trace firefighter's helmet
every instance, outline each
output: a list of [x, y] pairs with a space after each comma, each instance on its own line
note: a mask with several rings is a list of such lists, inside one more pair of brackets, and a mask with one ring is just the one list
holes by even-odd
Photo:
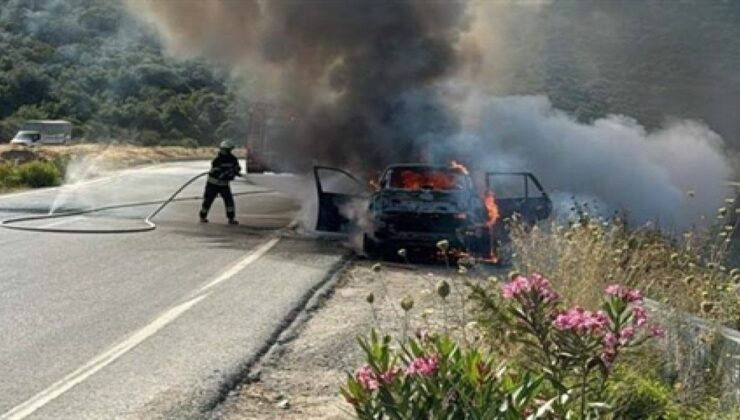
[[219, 147], [222, 149], [233, 149], [236, 147], [233, 141], [229, 139], [226, 139], [221, 142]]

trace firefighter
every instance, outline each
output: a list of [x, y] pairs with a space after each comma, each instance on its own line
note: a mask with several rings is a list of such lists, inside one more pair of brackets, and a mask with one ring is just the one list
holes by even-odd
[[229, 184], [236, 176], [241, 176], [240, 173], [241, 168], [236, 157], [231, 153], [235, 146], [231, 140], [225, 140], [220, 143], [218, 156], [212, 161], [205, 188], [202, 207], [199, 214], [201, 223], [208, 223], [207, 215], [212, 204], [217, 195], [220, 195], [224, 202], [229, 225], [238, 225], [238, 221], [235, 218], [235, 206], [233, 196]]

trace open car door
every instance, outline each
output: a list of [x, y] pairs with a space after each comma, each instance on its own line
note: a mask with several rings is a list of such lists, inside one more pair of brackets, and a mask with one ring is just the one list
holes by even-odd
[[527, 172], [486, 172], [486, 187], [493, 192], [501, 217], [506, 218], [518, 214], [528, 223], [533, 223], [549, 217], [552, 211], [552, 202], [534, 175]]
[[346, 233], [349, 228], [349, 220], [343, 215], [341, 210], [343, 206], [348, 206], [352, 201], [366, 199], [370, 196], [371, 192], [369, 187], [347, 171], [337, 168], [322, 166], [314, 166], [314, 172], [318, 201], [318, 210], [316, 231], [339, 233]]

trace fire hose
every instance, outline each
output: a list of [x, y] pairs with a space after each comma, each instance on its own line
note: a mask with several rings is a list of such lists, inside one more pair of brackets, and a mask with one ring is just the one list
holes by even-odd
[[[165, 200], [160, 200], [140, 202], [128, 203], [99, 207], [90, 209], [37, 216], [27, 216], [8, 219], [0, 221], [0, 227], [13, 230], [54, 233], [97, 234], [112, 234], [135, 233], [149, 232], [154, 230], [158, 227], [152, 220], [167, 206], [173, 202], [200, 200], [201, 196], [193, 197], [177, 197], [184, 189], [200, 178], [207, 175], [210, 172], [203, 172], [191, 178], [181, 186]], [[78, 216], [110, 210], [146, 206], [160, 204], [155, 210], [148, 215], [144, 219], [145, 226], [121, 229], [69, 229], [46, 227], [18, 226], [17, 223], [44, 220], [55, 219]], [[248, 191], [232, 194], [236, 196], [258, 194], [265, 193], [265, 191]]]

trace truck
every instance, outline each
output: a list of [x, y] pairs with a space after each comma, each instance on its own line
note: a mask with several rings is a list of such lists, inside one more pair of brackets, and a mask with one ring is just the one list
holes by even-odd
[[59, 120], [30, 120], [23, 123], [21, 128], [10, 142], [10, 144], [29, 146], [45, 144], [56, 144], [63, 145], [69, 143], [72, 138], [72, 125], [69, 121]]
[[285, 149], [287, 145], [291, 144], [297, 118], [288, 106], [262, 102], [256, 102], [250, 106], [248, 116], [248, 130], [246, 142], [246, 172], [251, 173], [278, 172], [285, 170], [283, 156], [280, 152], [281, 148]]

